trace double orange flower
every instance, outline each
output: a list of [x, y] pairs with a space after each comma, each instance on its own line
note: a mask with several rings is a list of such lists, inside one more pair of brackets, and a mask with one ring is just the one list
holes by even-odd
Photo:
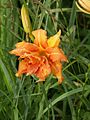
[[19, 56], [19, 59], [20, 61], [18, 70], [16, 74], [17, 77], [21, 76], [23, 74], [30, 75], [34, 74], [35, 75], [39, 78], [38, 82], [43, 81], [45, 81], [45, 78], [51, 73], [57, 77], [58, 78], [58, 82], [59, 84], [61, 83], [63, 79], [62, 72], [62, 63], [60, 62], [64, 61], [67, 62], [67, 58], [64, 54], [62, 50], [62, 49], [59, 48], [60, 39], [61, 31], [59, 31], [56, 35], [52, 36], [48, 39], [46, 33], [46, 31], [41, 29], [39, 29], [32, 32], [32, 33], [35, 38], [34, 41], [34, 43], [31, 43], [23, 41], [16, 44], [16, 48], [14, 50], [10, 51], [10, 54], [16, 54], [14, 55]]

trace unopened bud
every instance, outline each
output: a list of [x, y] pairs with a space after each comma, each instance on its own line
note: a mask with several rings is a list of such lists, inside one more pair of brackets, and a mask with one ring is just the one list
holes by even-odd
[[29, 16], [28, 10], [26, 6], [24, 4], [21, 9], [21, 15], [23, 27], [25, 32], [30, 34], [32, 30], [32, 28]]

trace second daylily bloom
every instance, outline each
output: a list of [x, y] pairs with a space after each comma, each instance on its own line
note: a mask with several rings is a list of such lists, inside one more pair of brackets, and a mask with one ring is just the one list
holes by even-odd
[[60, 39], [61, 31], [60, 31], [55, 35], [51, 37], [48, 40], [47, 38], [46, 31], [41, 29], [39, 29], [32, 32], [32, 34], [33, 34], [35, 38], [34, 43], [31, 43], [23, 41], [16, 44], [16, 48], [13, 50], [9, 52], [12, 54], [16, 54], [14, 55], [19, 56], [19, 60], [20, 58], [21, 60], [19, 64], [19, 68], [17, 74], [16, 72], [16, 76], [21, 76], [23, 74], [29, 75], [33, 74], [37, 76], [39, 78], [38, 82], [43, 81], [45, 81], [45, 78], [51, 73], [52, 73], [58, 78], [58, 82], [59, 84], [61, 83], [63, 79], [62, 72], [62, 66], [61, 62], [65, 61], [66, 62], [67, 62], [67, 58], [64, 54], [62, 50], [62, 49], [59, 48]]
[[90, 14], [90, 0], [76, 0], [76, 4], [77, 6], [80, 10], [81, 11], [87, 14]]

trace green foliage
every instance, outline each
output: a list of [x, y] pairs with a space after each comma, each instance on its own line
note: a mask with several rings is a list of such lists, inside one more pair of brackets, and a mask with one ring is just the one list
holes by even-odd
[[0, 120], [90, 120], [90, 28], [90, 15], [87, 15], [78, 11], [75, 5], [75, 0], [70, 1], [66, 0], [39, 0], [41, 1], [35, 0], [27, 0], [30, 18], [32, 23], [33, 30], [40, 28], [47, 30], [49, 36], [55, 34], [60, 28], [62, 31], [61, 42], [61, 46], [68, 57], [68, 63], [63, 64], [63, 70], [64, 80], [62, 84], [58, 85], [56, 78], [51, 75], [46, 79], [45, 83], [36, 83], [37, 78], [34, 76], [24, 76], [24, 75], [20, 78], [16, 78], [15, 74], [17, 70], [18, 62], [16, 57], [9, 54], [9, 51], [14, 48], [16, 43], [25, 39], [25, 34], [22, 25], [21, 20], [20, 11], [22, 4], [26, 1], [22, 0], [1, 0], [0, 3]]

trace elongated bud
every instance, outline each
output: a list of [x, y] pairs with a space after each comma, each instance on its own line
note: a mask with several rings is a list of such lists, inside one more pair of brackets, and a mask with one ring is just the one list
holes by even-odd
[[48, 42], [48, 46], [51, 47], [58, 47], [58, 46], [60, 42], [61, 29], [60, 31], [59, 29], [59, 32], [53, 36], [49, 38], [47, 42]]
[[89, 14], [90, 14], [90, 0], [77, 0], [76, 3], [77, 7], [83, 12]]
[[26, 6], [27, 5], [22, 5], [21, 11], [21, 15], [23, 27], [25, 32], [30, 34], [32, 32], [32, 28], [29, 16], [28, 10]]

